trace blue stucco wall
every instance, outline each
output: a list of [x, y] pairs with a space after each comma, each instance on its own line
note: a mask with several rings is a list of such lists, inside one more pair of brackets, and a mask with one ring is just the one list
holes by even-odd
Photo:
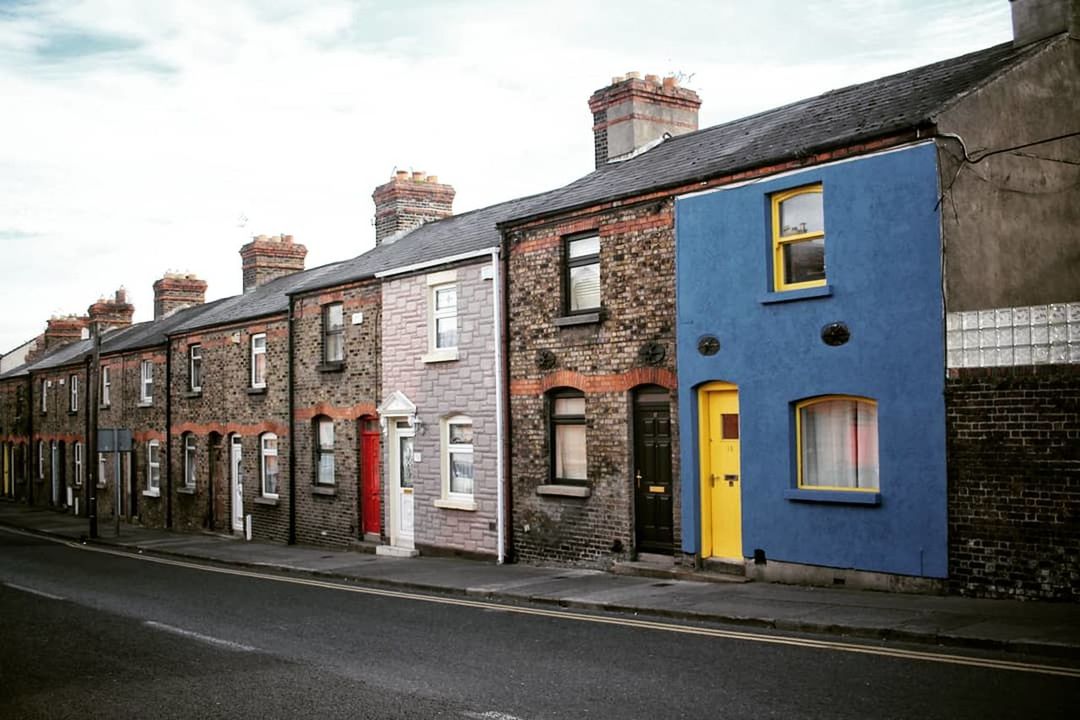
[[[947, 512], [944, 407], [944, 362], [938, 186], [935, 148], [925, 145], [811, 169], [770, 180], [680, 199], [676, 208], [679, 407], [682, 437], [684, 552], [697, 553], [701, 540], [697, 389], [711, 380], [738, 384], [740, 398], [743, 554], [749, 558], [760, 547], [773, 560], [929, 577], [947, 576]], [[878, 506], [789, 500], [784, 492], [796, 486], [794, 402], [827, 393], [863, 396], [878, 400], [880, 485]], [[783, 302], [769, 302], [770, 272], [769, 195], [819, 181], [823, 185], [828, 295]], [[838, 320], [849, 325], [851, 341], [839, 347], [827, 347], [819, 337], [823, 326]], [[697, 351], [698, 339], [708, 333], [720, 338], [720, 352], [708, 358]]]

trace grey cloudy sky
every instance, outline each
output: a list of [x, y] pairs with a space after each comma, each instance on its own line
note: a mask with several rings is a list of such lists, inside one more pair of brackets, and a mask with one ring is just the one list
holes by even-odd
[[557, 0], [319, 0], [0, 0], [0, 279], [8, 311], [0, 315], [0, 353], [39, 333], [50, 315], [83, 312], [90, 303], [124, 285], [141, 321], [152, 318], [152, 282], [168, 270], [192, 271], [209, 282], [208, 299], [241, 292], [239, 247], [254, 234], [290, 233], [308, 247], [308, 268], [358, 254], [373, 246], [371, 191], [396, 169], [424, 170], [455, 186], [459, 212], [562, 185], [592, 170], [592, 139], [587, 97], [614, 76], [632, 70], [657, 74], [681, 73], [703, 99], [700, 120], [704, 127], [839, 87], [1004, 42], [1011, 34], [1007, 0], [669, 0], [665, 2]]

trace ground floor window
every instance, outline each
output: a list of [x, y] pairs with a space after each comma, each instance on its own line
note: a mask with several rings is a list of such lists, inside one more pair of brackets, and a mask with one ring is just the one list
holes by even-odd
[[445, 489], [449, 497], [472, 500], [474, 492], [473, 425], [470, 418], [463, 416], [455, 416], [444, 421], [443, 452], [443, 466], [445, 470]]
[[813, 489], [862, 490], [879, 490], [877, 403], [870, 399], [841, 396], [831, 396], [811, 399], [798, 404], [796, 410], [799, 468], [798, 486]]
[[585, 398], [583, 393], [573, 390], [563, 390], [553, 394], [550, 399], [550, 429], [553, 480], [557, 483], [581, 484], [587, 480], [587, 460]]
[[279, 471], [278, 458], [278, 437], [272, 433], [266, 433], [260, 438], [261, 454], [261, 494], [265, 497], [278, 498]]

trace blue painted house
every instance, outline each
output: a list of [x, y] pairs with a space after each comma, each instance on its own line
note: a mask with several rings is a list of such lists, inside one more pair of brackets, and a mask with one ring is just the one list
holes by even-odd
[[[1073, 205], [1039, 187], [1068, 186], [1070, 171], [1052, 158], [1069, 156], [1074, 142], [1077, 40], [1065, 33], [1042, 39], [1020, 37], [1008, 44], [829, 93], [670, 141], [698, 149], [697, 165], [713, 172], [676, 201], [677, 364], [679, 392], [682, 552], [696, 560], [760, 578], [887, 588], [944, 588], [959, 551], [950, 535], [964, 536], [963, 511], [947, 450], [946, 373], [961, 358], [990, 358], [992, 364], [1012, 364], [1022, 333], [993, 324], [996, 316], [1014, 317], [1011, 307], [1070, 301], [1075, 293], [1075, 264], [1068, 262]], [[969, 315], [987, 324], [959, 327]]]

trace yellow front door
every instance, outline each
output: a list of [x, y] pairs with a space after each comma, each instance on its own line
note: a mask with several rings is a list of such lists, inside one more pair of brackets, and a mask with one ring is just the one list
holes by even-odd
[[741, 528], [741, 484], [739, 438], [739, 408], [737, 387], [727, 383], [714, 383], [703, 388], [699, 393], [702, 517], [702, 556], [743, 560]]

